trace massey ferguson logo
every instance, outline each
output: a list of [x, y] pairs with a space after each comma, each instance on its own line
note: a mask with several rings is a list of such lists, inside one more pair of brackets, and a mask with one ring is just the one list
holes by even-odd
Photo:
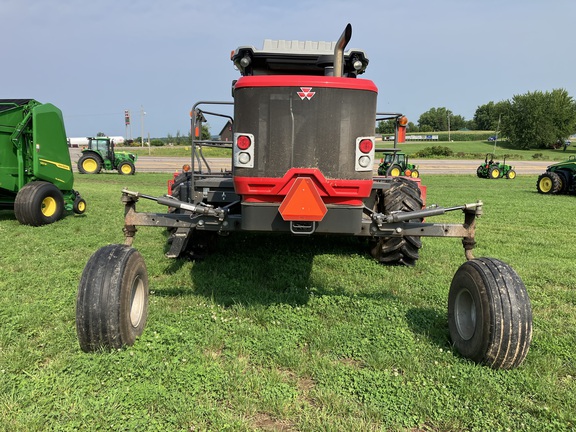
[[297, 93], [301, 100], [304, 100], [305, 98], [309, 100], [315, 95], [315, 92], [310, 91], [313, 89], [310, 87], [301, 87], [301, 91]]

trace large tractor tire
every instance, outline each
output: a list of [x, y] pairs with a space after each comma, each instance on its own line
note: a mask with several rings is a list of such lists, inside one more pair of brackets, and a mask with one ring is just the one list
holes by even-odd
[[547, 171], [539, 176], [536, 185], [538, 192], [544, 194], [555, 194], [560, 192], [562, 188], [562, 181], [559, 176], [555, 172]]
[[[419, 250], [423, 247], [419, 236], [406, 236], [404, 237], [383, 237], [371, 242], [371, 255], [382, 264], [414, 266], [419, 257]], [[422, 209], [423, 203], [417, 183], [411, 180], [399, 177], [393, 179], [392, 186], [377, 196], [377, 201], [375, 205], [375, 210], [380, 213], [389, 214], [398, 211], [409, 211]], [[411, 222], [419, 222], [422, 220], [418, 219]]]
[[496, 179], [500, 178], [501, 174], [501, 173], [500, 169], [496, 166], [491, 166], [489, 169], [489, 178], [492, 179]]
[[35, 226], [39, 226], [53, 223], [61, 219], [64, 211], [64, 201], [62, 192], [52, 183], [41, 181], [34, 181], [23, 186], [17, 194], [14, 204], [14, 210], [16, 218], [21, 224]]
[[102, 162], [99, 157], [92, 154], [85, 154], [80, 157], [77, 164], [78, 170], [81, 174], [97, 174], [101, 172], [102, 166]]
[[400, 166], [395, 164], [390, 167], [387, 172], [387, 176], [396, 177], [401, 175], [402, 174], [402, 170]]
[[478, 178], [485, 178], [484, 170], [482, 166], [480, 166], [479, 168], [478, 166], [476, 173]]
[[532, 315], [531, 306], [525, 286], [515, 271], [504, 262], [490, 258], [479, 258], [465, 262], [456, 272], [451, 284], [448, 300], [448, 320], [450, 336], [457, 350], [465, 357], [479, 363], [486, 364], [495, 369], [509, 369], [519, 366], [527, 355], [532, 337]]
[[136, 339], [143, 333], [148, 313], [148, 277], [144, 260], [137, 250], [125, 245], [108, 245], [100, 249], [93, 254], [84, 268], [79, 285], [76, 306], [76, 326], [79, 343], [82, 351], [91, 352], [101, 349], [118, 349], [126, 345], [133, 345]]
[[135, 172], [135, 168], [134, 164], [130, 161], [124, 161], [120, 163], [119, 164], [117, 168], [119, 174], [124, 175], [133, 175]]
[[570, 172], [566, 170], [559, 170], [555, 172], [557, 174], [560, 181], [560, 187], [557, 193], [560, 194], [565, 194], [569, 193], [571, 182], [572, 177], [571, 172]]

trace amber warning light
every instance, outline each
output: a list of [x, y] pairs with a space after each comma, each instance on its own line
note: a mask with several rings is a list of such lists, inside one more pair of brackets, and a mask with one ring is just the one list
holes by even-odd
[[402, 116], [398, 118], [397, 123], [398, 124], [397, 131], [397, 143], [401, 143], [405, 142], [406, 132], [406, 127], [408, 123], [408, 120], [406, 116]]

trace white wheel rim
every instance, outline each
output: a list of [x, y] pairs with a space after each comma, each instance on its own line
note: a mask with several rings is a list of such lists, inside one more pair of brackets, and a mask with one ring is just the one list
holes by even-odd
[[137, 276], [134, 281], [132, 287], [131, 299], [130, 312], [130, 320], [133, 327], [138, 327], [142, 319], [144, 309], [145, 305], [145, 291], [144, 284], [141, 278]]

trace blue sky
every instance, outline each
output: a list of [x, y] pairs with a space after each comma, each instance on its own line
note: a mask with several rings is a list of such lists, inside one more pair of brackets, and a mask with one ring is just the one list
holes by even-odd
[[[433, 107], [444, 107], [471, 120], [477, 107], [490, 101], [501, 101], [530, 91], [563, 88], [576, 98], [575, 38], [576, 4], [573, 0], [447, 0], [421, 1], [360, 0], [356, 2], [337, 0], [248, 1], [134, 0], [60, 0], [56, 2], [41, 0], [0, 0], [2, 27], [0, 81], [2, 88], [1, 98], [31, 98], [55, 104], [63, 111], [68, 135], [81, 137], [103, 132], [109, 135], [127, 135], [124, 123], [124, 109], [130, 109], [132, 117], [131, 137], [141, 136], [142, 124], [140, 110], [144, 109], [144, 135], [154, 137], [188, 133], [190, 107], [199, 100], [230, 100], [230, 83], [239, 76], [229, 59], [230, 51], [241, 45], [253, 45], [261, 49], [264, 38], [335, 41], [349, 22], [354, 32], [348, 48], [363, 49], [371, 61], [364, 78], [373, 80], [379, 89], [378, 111], [402, 112], [415, 122], [422, 113]], [[218, 133], [221, 125], [214, 124], [211, 131]]]

